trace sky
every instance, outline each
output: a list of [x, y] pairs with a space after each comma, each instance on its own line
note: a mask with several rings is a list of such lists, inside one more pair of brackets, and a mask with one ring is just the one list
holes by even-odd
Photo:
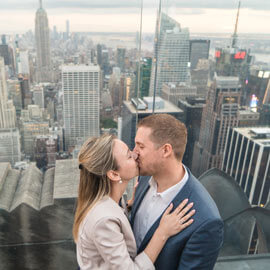
[[[141, 0], [78, 0], [74, 1], [66, 0], [43, 0], [42, 4], [47, 13], [49, 21], [49, 25], [51, 29], [55, 25], [59, 31], [64, 31], [66, 20], [70, 20], [70, 32], [134, 32], [139, 31]], [[232, 33], [234, 29], [238, 4], [238, 0], [161, 0], [161, 9], [180, 23], [182, 27], [188, 27], [191, 33]], [[0, 0], [0, 34], [8, 34], [23, 33], [29, 30], [34, 30], [35, 13], [39, 6], [39, 0]], [[270, 34], [269, 28], [270, 22], [270, 0], [242, 0], [238, 28], [238, 33], [261, 33]], [[143, 15], [142, 24], [144, 33], [153, 33], [155, 30], [155, 24], [157, 11], [159, 4], [159, 0], [143, 0]]]

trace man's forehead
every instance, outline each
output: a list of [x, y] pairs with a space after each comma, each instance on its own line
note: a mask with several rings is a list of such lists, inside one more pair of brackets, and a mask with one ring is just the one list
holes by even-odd
[[147, 127], [142, 127], [144, 126], [140, 127], [139, 127], [136, 134], [135, 141], [139, 142], [137, 143], [142, 142], [149, 139], [149, 137], [152, 131], [151, 128]]

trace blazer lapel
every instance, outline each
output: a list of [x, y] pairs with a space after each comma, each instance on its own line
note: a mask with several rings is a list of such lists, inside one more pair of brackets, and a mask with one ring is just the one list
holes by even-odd
[[[184, 199], [189, 198], [190, 194], [192, 189], [191, 190], [192, 181], [192, 177], [189, 176], [189, 178], [187, 182], [184, 186], [174, 198], [172, 201], [173, 205], [173, 211]], [[150, 240], [153, 235], [155, 231], [159, 225], [161, 218], [166, 209], [165, 209], [151, 227], [146, 234], [138, 250], [138, 253], [145, 249], [146, 246]], [[190, 171], [189, 174], [190, 176]]]
[[149, 181], [150, 177], [141, 177], [140, 176], [139, 181], [140, 182], [136, 190], [135, 199], [132, 207], [131, 218], [131, 225], [133, 228], [134, 220], [135, 216], [138, 209], [144, 197], [150, 186], [149, 185]]

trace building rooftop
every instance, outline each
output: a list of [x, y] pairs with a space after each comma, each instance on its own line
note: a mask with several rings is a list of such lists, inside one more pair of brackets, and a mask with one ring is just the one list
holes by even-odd
[[79, 72], [83, 71], [88, 72], [88, 71], [93, 72], [98, 72], [100, 70], [99, 66], [89, 65], [63, 65], [62, 68], [62, 72]]
[[252, 140], [258, 144], [264, 146], [269, 145], [270, 147], [270, 127], [266, 126], [264, 127], [257, 127], [259, 128], [253, 127], [248, 127], [238, 128], [234, 128], [235, 131], [241, 134], [246, 137], [250, 140]]
[[259, 135], [266, 134], [270, 136], [270, 127], [263, 127], [261, 128], [254, 128], [250, 129], [251, 132], [257, 135]]
[[217, 75], [215, 76], [216, 80], [217, 87], [224, 88], [222, 87], [229, 88], [227, 87], [233, 88], [237, 88], [241, 87], [241, 85], [239, 81], [239, 79], [238, 77], [228, 76], [217, 76]]
[[[168, 101], [164, 100], [164, 105], [165, 105], [163, 109], [155, 109], [155, 113], [182, 113], [183, 111], [173, 104]], [[136, 113], [136, 109], [134, 105], [133, 105], [131, 101], [124, 101], [124, 103], [128, 109], [132, 114], [134, 114]], [[148, 114], [152, 113], [152, 107], [151, 107], [144, 110], [138, 110], [138, 114]]]
[[188, 107], [197, 108], [203, 108], [206, 104], [205, 105], [206, 101], [204, 98], [202, 98], [190, 99], [189, 101], [188, 97], [186, 100], [182, 99], [179, 99], [179, 103], [180, 102], [186, 106]]
[[259, 114], [261, 113], [252, 111], [249, 109], [243, 109], [245, 110], [241, 109], [239, 111], [240, 116], [241, 115], [246, 115], [255, 116], [255, 115], [259, 117], [261, 115]]

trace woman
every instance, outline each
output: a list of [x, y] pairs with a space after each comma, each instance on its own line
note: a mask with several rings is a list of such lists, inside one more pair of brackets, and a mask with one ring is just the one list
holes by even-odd
[[151, 240], [143, 252], [137, 255], [136, 252], [136, 243], [128, 220], [123, 210], [118, 204], [125, 190], [129, 180], [138, 175], [138, 168], [134, 154], [129, 149], [126, 144], [110, 135], [104, 135], [98, 138], [91, 138], [85, 142], [79, 154], [80, 181], [78, 199], [73, 230], [73, 234], [77, 247], [77, 257], [81, 270], [96, 269], [125, 270], [138, 269], [154, 269], [154, 263], [161, 250], [169, 237], [178, 233], [194, 221], [190, 218], [195, 212], [195, 210], [190, 211], [192, 204], [187, 205], [187, 200], [183, 201], [170, 215], [173, 205], [169, 206], [163, 215], [159, 226], [155, 232]]

